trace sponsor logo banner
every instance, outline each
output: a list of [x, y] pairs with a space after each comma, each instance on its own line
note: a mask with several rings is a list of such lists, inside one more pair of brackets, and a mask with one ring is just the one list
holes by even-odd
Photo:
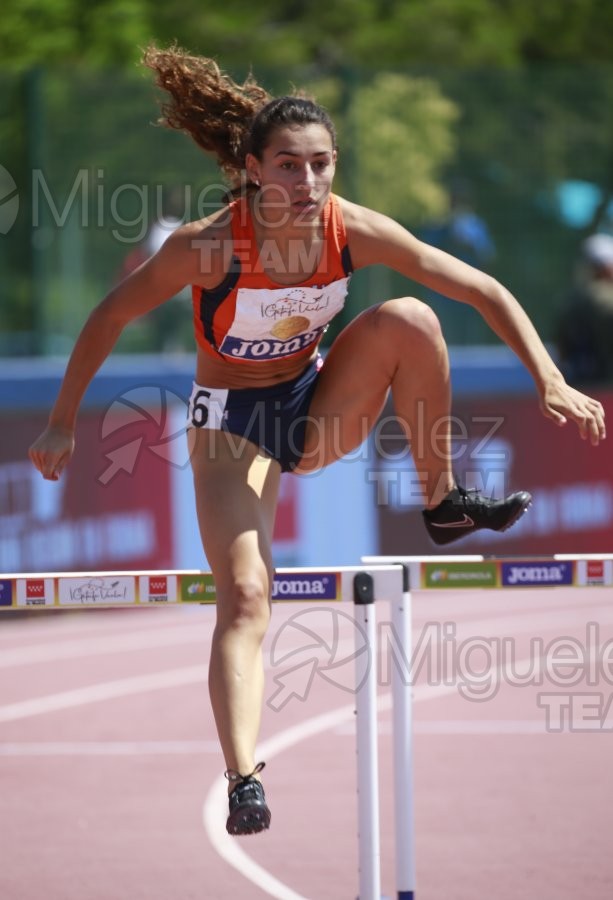
[[[272, 600], [335, 600], [339, 599], [340, 582], [339, 573], [292, 573], [284, 575], [277, 575], [273, 581]], [[216, 602], [216, 592], [213, 576], [207, 572], [200, 575], [181, 575], [180, 580], [180, 592], [181, 602], [212, 603]]]
[[596, 561], [587, 561], [586, 568], [586, 573], [588, 578], [593, 577], [591, 578], [602, 579], [604, 578], [604, 560], [600, 560]]
[[272, 601], [305, 600], [339, 600], [340, 573], [287, 573], [289, 574], [276, 575], [273, 582]]
[[12, 586], [12, 581], [7, 579], [0, 579], [0, 607], [8, 607], [12, 606], [12, 597], [13, 593]]
[[240, 288], [237, 295], [234, 319], [219, 348], [221, 353], [235, 358], [254, 359], [280, 358], [299, 352], [317, 341], [330, 321], [343, 308], [348, 286], [348, 278], [344, 278], [330, 284], [316, 287], [289, 286], [276, 289]]
[[577, 561], [577, 583], [582, 586], [589, 585], [609, 585], [613, 584], [613, 559], [607, 560], [581, 560]]
[[502, 572], [502, 586], [529, 587], [573, 585], [574, 565], [572, 561], [559, 562], [555, 561], [519, 561], [503, 562], [501, 566]]
[[180, 594], [181, 602], [212, 603], [216, 602], [216, 591], [213, 576], [209, 573], [205, 573], [198, 575], [184, 575], [180, 576]]
[[17, 605], [21, 607], [47, 606], [51, 606], [55, 605], [55, 587], [53, 578], [28, 578], [17, 580]]
[[275, 358], [289, 355], [299, 352], [313, 344], [323, 334], [323, 329], [317, 329], [287, 341], [262, 340], [256, 341], [248, 341], [227, 336], [221, 344], [220, 351], [226, 355], [250, 360]]
[[145, 575], [139, 577], [139, 603], [177, 603], [177, 575], [171, 575], [157, 574], [155, 575]]
[[490, 588], [499, 586], [497, 564], [493, 562], [471, 563], [427, 563], [422, 565], [422, 586], [426, 588], [435, 588], [439, 589], [446, 588], [472, 588], [485, 587]]
[[102, 607], [129, 604], [134, 604], [136, 600], [136, 580], [134, 576], [120, 576], [116, 575], [102, 576], [93, 576], [84, 575], [58, 578], [58, 593], [60, 606], [97, 606]]

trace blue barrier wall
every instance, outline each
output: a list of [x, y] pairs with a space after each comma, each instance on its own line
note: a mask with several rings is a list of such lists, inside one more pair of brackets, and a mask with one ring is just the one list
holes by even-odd
[[[123, 356], [110, 357], [92, 382], [84, 399], [81, 429], [77, 428], [77, 451], [67, 473], [58, 483], [44, 482], [27, 460], [27, 447], [44, 422], [60, 386], [66, 359], [13, 359], [0, 362], [0, 421], [10, 431], [0, 445], [0, 564], [28, 565], [30, 571], [42, 571], [48, 564], [48, 553], [35, 553], [35, 541], [48, 543], [71, 529], [71, 556], [66, 561], [71, 569], [86, 566], [86, 560], [76, 556], [79, 542], [118, 512], [107, 491], [100, 491], [98, 470], [89, 472], [90, 458], [99, 455], [98, 469], [120, 468], [109, 484], [127, 506], [123, 517], [138, 514], [158, 523], [149, 548], [150, 558], [178, 568], [207, 568], [196, 519], [192, 477], [183, 432], [195, 361], [193, 355]], [[374, 453], [369, 440], [346, 458], [321, 471], [305, 477], [284, 476], [281, 504], [274, 552], [277, 565], [350, 565], [358, 563], [362, 554], [380, 552], [380, 528], [372, 476]], [[533, 390], [531, 378], [507, 347], [451, 349], [454, 396], [483, 394], [520, 395]], [[117, 441], [119, 432], [103, 424], [119, 410], [141, 409], [150, 420], [146, 413], [164, 407], [159, 430], [143, 444], [138, 460], [123, 461], [119, 467]], [[163, 450], [168, 463], [154, 486], [139, 484], [144, 477], [141, 464]], [[71, 489], [83, 495], [79, 516], [70, 504]], [[125, 557], [124, 567], [135, 568], [138, 558]], [[160, 539], [167, 521], [171, 540]], [[127, 500], [130, 489], [136, 499]]]
[[[108, 359], [91, 384], [84, 399], [84, 406], [99, 407], [109, 404], [124, 391], [145, 385], [156, 385], [164, 387], [186, 401], [190, 394], [194, 368], [194, 357], [190, 355], [154, 355], [118, 356]], [[450, 351], [453, 391], [456, 396], [471, 394], [515, 394], [534, 390], [530, 375], [513, 353], [504, 346], [494, 347], [452, 347]], [[44, 358], [40, 359], [13, 359], [0, 361], [0, 409], [43, 410], [50, 408], [57, 394], [66, 364], [65, 358]]]

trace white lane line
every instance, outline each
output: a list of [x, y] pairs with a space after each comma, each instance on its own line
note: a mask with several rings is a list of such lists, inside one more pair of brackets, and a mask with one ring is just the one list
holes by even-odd
[[[237, 839], [230, 836], [225, 829], [227, 802], [227, 782], [221, 777], [214, 781], [205, 799], [203, 807], [203, 824], [209, 840], [219, 856], [248, 880], [278, 900], [308, 900], [278, 879], [247, 855], [240, 845]], [[334, 728], [354, 715], [354, 703], [312, 718], [283, 731], [262, 743], [259, 748], [258, 755], [268, 760], [292, 746], [320, 733]]]
[[6, 705], [0, 708], [0, 723], [14, 721], [42, 714], [64, 710], [92, 703], [163, 689], [197, 683], [206, 683], [208, 676], [207, 668], [203, 664], [106, 682], [103, 682], [85, 687]]
[[[196, 665], [145, 675], [98, 683], [69, 691], [52, 694], [0, 706], [0, 723], [8, 722], [121, 697], [188, 684], [208, 681], [208, 665]], [[338, 642], [337, 651], [341, 654], [353, 648], [355, 642], [352, 637]], [[328, 648], [324, 645], [321, 649], [308, 651], [315, 657], [326, 659], [329, 654]], [[271, 668], [270, 663], [266, 661], [265, 669]]]
[[[428, 735], [511, 735], [548, 734], [545, 720], [526, 719], [526, 720], [431, 720], [413, 722], [413, 733]], [[348, 722], [335, 729], [333, 733], [339, 736], [354, 736], [356, 732], [355, 722]], [[378, 735], [392, 734], [393, 730], [391, 720], [378, 723]]]
[[[206, 682], [208, 672], [204, 666], [193, 666], [150, 675], [118, 680], [0, 707], [0, 722], [15, 720], [110, 699], [198, 682]], [[225, 831], [226, 782], [221, 778], [213, 783], [205, 802], [203, 817], [208, 837], [214, 847], [226, 861], [272, 896], [285, 900], [305, 900], [253, 861]], [[308, 737], [334, 728], [354, 715], [354, 704], [346, 706], [303, 723], [266, 741], [259, 750], [261, 754], [271, 758]], [[414, 703], [450, 693], [457, 689], [456, 684], [419, 686], [414, 689]], [[517, 623], [519, 631], [531, 631], [534, 625], [528, 610], [524, 615], [503, 619], [506, 626]], [[475, 628], [484, 629], [498, 623], [492, 618], [465, 624], [474, 633]], [[391, 693], [380, 698], [380, 710], [389, 710], [391, 706]], [[531, 658], [515, 661], [516, 666], [529, 663]], [[500, 665], [489, 669], [493, 673], [504, 667]], [[549, 621], [549, 617], [542, 616], [541, 620]]]
[[206, 632], [191, 625], [181, 625], [161, 630], [148, 630], [113, 636], [96, 636], [92, 638], [59, 641], [54, 643], [27, 646], [0, 651], [0, 669], [12, 667], [119, 653], [161, 648], [180, 644], [197, 643], [205, 644], [210, 638], [212, 631], [212, 623], [207, 623]]
[[[14, 721], [65, 709], [156, 690], [189, 684], [208, 681], [208, 665], [196, 665], [187, 667], [163, 671], [144, 676], [138, 676], [98, 683], [69, 691], [52, 694], [0, 706], [0, 723]], [[337, 648], [340, 653], [354, 647], [354, 638], [339, 641]], [[326, 659], [329, 654], [328, 648], [324, 645], [321, 649], [309, 651], [312, 656]], [[264, 669], [269, 669], [271, 664], [267, 661]]]
[[518, 734], [522, 735], [537, 734], [544, 735], [549, 733], [546, 727], [546, 720], [510, 720], [470, 721], [454, 720], [430, 721], [414, 723], [414, 729], [416, 733], [432, 735], [511, 735]]
[[458, 634], [480, 636], [485, 632], [490, 631], [500, 636], [514, 636], [515, 634], [528, 633], [538, 630], [549, 632], [559, 632], [562, 627], [584, 626], [593, 621], [606, 626], [613, 624], [613, 609], [610, 604], [605, 606], [593, 606], [585, 610], [574, 607], [565, 609], [554, 609], [549, 614], [540, 610], [532, 612], [526, 610], [520, 614], [473, 620], [454, 619], [453, 615], [443, 616], [435, 614], [431, 618], [413, 625], [413, 635], [416, 640], [421, 630], [433, 622], [443, 624], [449, 622], [456, 625]]
[[[0, 757], [107, 756], [184, 755], [219, 754], [219, 742], [215, 739], [211, 740], [110, 741], [62, 741], [0, 742]], [[545, 721], [533, 720], [430, 720], [413, 722], [414, 734], [437, 735], [457, 735], [546, 734]], [[355, 721], [351, 720], [333, 729], [335, 736], [354, 737], [356, 732]], [[392, 721], [388, 720], [379, 723], [378, 730], [379, 735], [392, 734]]]
[[[579, 585], [568, 588], [559, 588], [555, 591], [525, 588], [498, 590], [493, 598], [491, 589], [460, 591], [452, 589], [437, 592], [434, 596], [430, 590], [416, 590], [411, 594], [414, 610], [428, 609], [432, 608], [442, 617], [459, 608], [463, 615], [476, 615], [490, 610], [493, 618], [500, 612], [504, 613], [508, 605], [516, 612], [540, 612], [589, 608], [591, 604], [610, 601], [613, 589], [607, 585], [602, 588], [583, 588]], [[589, 592], [589, 601], [586, 601], [585, 589]]]
[[186, 741], [181, 739], [173, 741], [110, 741], [20, 742], [0, 742], [0, 757], [83, 756], [131, 756], [162, 755], [219, 754], [219, 742], [215, 740]]
[[[0, 669], [56, 661], [159, 648], [192, 643], [205, 643], [209, 641], [214, 624], [210, 618], [197, 623], [206, 627], [202, 630], [192, 623], [163, 628], [145, 629], [126, 634], [104, 635], [99, 633], [92, 636], [0, 650]], [[585, 623], [595, 617], [600, 624], [608, 624], [613, 621], [613, 611], [610, 604], [605, 606], [593, 606], [588, 609], [573, 607], [553, 607], [550, 614], [541, 609], [526, 610], [519, 613], [474, 620], [461, 620], [456, 623], [463, 633], [487, 627], [503, 630], [525, 623], [525, 612], [530, 614], [531, 627], [554, 630], [560, 627], [560, 617], [566, 625]], [[456, 622], [451, 608], [446, 615], [436, 612], [435, 619]], [[415, 634], [425, 626], [426, 622], [414, 623]]]
[[[0, 723], [13, 721], [111, 699], [188, 684], [207, 681], [208, 675], [206, 665], [197, 665], [152, 674], [96, 684], [85, 687], [0, 706]], [[503, 621], [505, 628], [514, 630], [514, 634], [533, 632], [537, 627], [550, 625], [550, 618], [541, 614], [531, 616], [528, 611], [524, 615], [505, 617]], [[457, 638], [466, 633], [472, 634], [486, 632], [495, 624], [502, 624], [500, 619], [483, 619], [469, 623], [459, 623]], [[573, 611], [563, 617], [565, 624], [585, 623], [585, 617]], [[343, 654], [345, 648], [353, 647], [353, 639], [344, 639], [338, 643], [337, 653]], [[611, 613], [610, 606], [590, 610], [601, 613], [598, 620], [603, 625], [607, 618], [602, 613]], [[148, 644], [149, 638], [146, 634], [138, 633], [136, 643], [143, 647]], [[152, 642], [149, 646], [158, 646], [157, 639], [164, 641], [164, 635], [151, 635]], [[170, 633], [169, 641], [177, 640], [177, 631], [183, 632], [182, 626]], [[130, 636], [125, 636], [125, 647], [129, 648]], [[190, 627], [189, 631], [201, 638], [197, 630]], [[319, 657], [326, 649], [312, 654]], [[272, 668], [267, 661], [265, 669]], [[515, 661], [516, 668], [522, 661]], [[558, 616], [558, 627], [562, 626]], [[455, 684], [451, 689], [456, 690]]]
[[[197, 665], [164, 671], [142, 676], [138, 676], [98, 683], [69, 691], [61, 692], [0, 706], [0, 723], [14, 721], [107, 700], [178, 686], [208, 681], [208, 665]], [[354, 648], [354, 638], [338, 641], [337, 650], [341, 654]], [[327, 659], [329, 651], [325, 645], [316, 651], [309, 651], [314, 657]], [[264, 669], [269, 669], [271, 664], [267, 661]]]
[[[127, 652], [154, 649], [192, 643], [205, 643], [210, 640], [213, 622], [205, 622], [206, 629], [195, 628], [194, 624], [175, 626], [171, 628], [142, 630], [129, 634], [116, 635], [112, 637], [96, 636], [92, 638], [78, 639], [40, 645], [34, 645], [0, 651], [0, 669], [26, 665]], [[554, 611], [559, 615], [549, 615], [541, 610], [531, 611], [528, 628], [524, 614], [468, 621], [458, 621], [458, 634], [481, 632], [491, 629], [500, 630], [514, 629], [516, 633], [531, 631], [538, 628], [554, 630], [560, 627], [562, 617], [565, 625], [579, 625], [587, 623], [586, 612], [575, 608]], [[591, 607], [589, 620], [596, 619], [599, 624], [607, 625], [613, 622], [613, 610], [608, 606]], [[431, 621], [414, 625], [414, 634], [418, 635]], [[344, 640], [337, 648], [337, 653], [343, 649]], [[444, 620], [454, 622], [453, 618], [449, 616]], [[304, 649], [296, 644], [296, 650]]]
[[[310, 900], [295, 892], [257, 863], [242, 849], [237, 838], [232, 837], [225, 831], [225, 823], [227, 804], [227, 783], [223, 777], [219, 777], [213, 783], [204, 801], [202, 815], [205, 831], [212, 846], [222, 858], [248, 880], [278, 900]], [[269, 760], [302, 741], [326, 731], [332, 731], [355, 719], [355, 704], [353, 703], [314, 717], [283, 731], [263, 742], [258, 749], [257, 758]], [[457, 690], [457, 684], [419, 685], [413, 688], [413, 703], [434, 699]], [[391, 691], [379, 697], [379, 712], [392, 710], [393, 696]], [[512, 670], [508, 663], [500, 663], [489, 668], [489, 674], [500, 672], [508, 673]], [[531, 662], [532, 656], [515, 661], [515, 665], [522, 665]], [[540, 657], [541, 662], [547, 657]], [[522, 624], [526, 624], [522, 617]]]
[[[214, 781], [204, 801], [202, 814], [205, 831], [213, 847], [220, 856], [248, 880], [278, 900], [308, 900], [274, 877], [243, 850], [236, 838], [229, 835], [225, 829], [227, 802], [227, 782], [221, 777]], [[314, 717], [289, 728], [266, 740], [259, 746], [257, 757], [268, 761], [298, 743], [327, 731], [332, 731], [355, 719], [355, 704], [352, 703]], [[425, 686], [425, 690], [415, 689], [414, 701], [419, 701], [455, 690], [455, 685]], [[392, 696], [390, 692], [379, 698], [379, 710], [390, 710], [392, 703]]]
[[53, 641], [58, 631], [63, 636], [79, 636], [86, 639], [104, 634], [125, 633], [127, 627], [137, 627], [141, 630], [158, 630], [187, 621], [196, 612], [203, 614], [203, 621], [208, 621], [209, 606], [200, 605], [193, 608], [185, 605], [176, 609], [165, 608], [160, 610], [157, 605], [147, 611], [127, 608], [118, 611], [114, 610], [77, 609], [71, 611], [39, 609], [31, 614], [35, 619], [29, 618], [25, 621], [12, 621], [11, 613], [2, 614], [0, 636], [0, 649], [15, 647], [18, 638], [36, 642]]

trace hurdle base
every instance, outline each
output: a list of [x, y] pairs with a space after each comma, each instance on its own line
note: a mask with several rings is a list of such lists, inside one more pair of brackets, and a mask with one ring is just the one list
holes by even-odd
[[[413, 893], [407, 894], [403, 893], [398, 895], [397, 900], [409, 900], [413, 900]], [[380, 895], [379, 900], [392, 900], [394, 899], [386, 895]], [[359, 895], [355, 900], [360, 900]]]

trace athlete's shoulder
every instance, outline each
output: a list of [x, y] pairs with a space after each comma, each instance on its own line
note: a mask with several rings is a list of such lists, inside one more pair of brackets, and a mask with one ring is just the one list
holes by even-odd
[[407, 231], [397, 221], [384, 214], [367, 207], [354, 203], [343, 198], [337, 197], [338, 202], [349, 238], [367, 237], [372, 238], [392, 232]]
[[394, 265], [397, 254], [415, 253], [420, 242], [403, 226], [389, 216], [366, 207], [339, 198], [346, 231], [349, 248], [355, 269], [374, 264]]
[[231, 234], [231, 223], [234, 204], [221, 207], [208, 216], [185, 223], [175, 230], [172, 234], [178, 246], [182, 243], [189, 243], [195, 240], [218, 240], [223, 236]]
[[385, 215], [336, 195], [336, 201], [339, 207], [348, 235], [370, 235], [382, 228], [400, 227], [394, 220]]
[[168, 238], [159, 252], [166, 264], [174, 266], [187, 273], [188, 282], [208, 287], [216, 285], [225, 272], [232, 253], [232, 234], [231, 225], [232, 211], [229, 206], [224, 206], [206, 217], [186, 223], [178, 227]]

